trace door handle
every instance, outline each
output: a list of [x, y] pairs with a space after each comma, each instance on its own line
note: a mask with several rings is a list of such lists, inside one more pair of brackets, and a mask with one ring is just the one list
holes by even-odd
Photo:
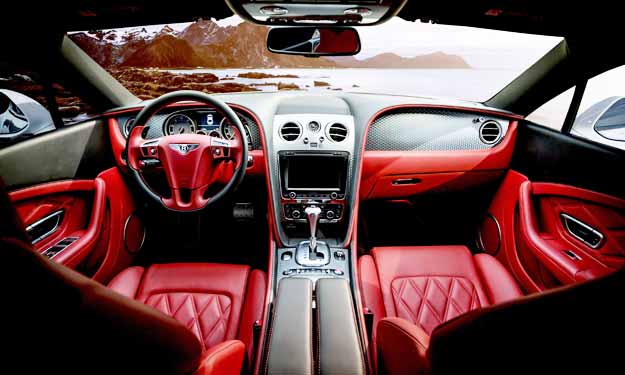
[[418, 178], [399, 178], [401, 179], [396, 179], [392, 181], [392, 185], [412, 185], [420, 183], [422, 180]]
[[32, 244], [35, 244], [40, 241], [46, 238], [52, 234], [57, 230], [61, 223], [64, 215], [64, 210], [59, 210], [49, 214], [26, 227], [26, 230], [32, 240]]
[[595, 249], [600, 245], [604, 237], [603, 234], [589, 225], [565, 213], [561, 213], [560, 216], [563, 224], [568, 233], [588, 246]]

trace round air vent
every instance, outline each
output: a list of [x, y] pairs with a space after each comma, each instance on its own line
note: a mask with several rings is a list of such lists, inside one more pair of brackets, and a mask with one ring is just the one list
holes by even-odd
[[480, 139], [483, 143], [491, 145], [497, 143], [502, 137], [502, 129], [501, 125], [497, 122], [492, 120], [488, 120], [483, 123], [479, 129], [479, 133]]
[[327, 135], [332, 141], [337, 142], [342, 142], [346, 138], [348, 134], [348, 130], [346, 126], [340, 123], [333, 123], [328, 127], [327, 131]]
[[279, 132], [282, 139], [286, 141], [295, 141], [301, 136], [302, 130], [301, 126], [299, 124], [292, 122], [287, 122], [280, 128]]
[[124, 124], [123, 129], [123, 133], [126, 138], [128, 137], [131, 129], [134, 123], [135, 119], [133, 118], [129, 118]]

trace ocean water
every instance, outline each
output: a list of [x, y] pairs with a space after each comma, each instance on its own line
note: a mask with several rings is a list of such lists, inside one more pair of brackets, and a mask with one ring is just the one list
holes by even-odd
[[[443, 97], [473, 101], [485, 101], [498, 92], [522, 72], [512, 70], [450, 69], [224, 69], [220, 70], [210, 69], [197, 69], [195, 70], [167, 70], [172, 73], [179, 74], [210, 73], [217, 75], [221, 79], [231, 77], [236, 79], [222, 82], [233, 82], [251, 85], [263, 91], [276, 91], [278, 83], [290, 83], [298, 85], [302, 89], [313, 91], [340, 90], [350, 92], [359, 92], [417, 96]], [[276, 75], [295, 75], [299, 78], [284, 78], [286, 77], [257, 79], [238, 78], [237, 74], [249, 72], [265, 73]], [[329, 87], [315, 87], [314, 81], [319, 81], [329, 83]]]

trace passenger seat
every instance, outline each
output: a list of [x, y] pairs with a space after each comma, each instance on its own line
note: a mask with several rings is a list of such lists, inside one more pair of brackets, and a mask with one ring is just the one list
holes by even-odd
[[498, 260], [487, 254], [474, 255], [464, 246], [429, 246], [425, 247], [384, 247], [374, 248], [369, 255], [359, 257], [359, 274], [362, 299], [365, 310], [373, 314], [373, 336], [371, 340], [375, 364], [377, 357], [377, 349], [380, 349], [384, 362], [405, 363], [407, 358], [391, 358], [397, 355], [401, 356], [401, 351], [393, 349], [393, 343], [388, 343], [390, 351], [383, 348], [385, 338], [378, 338], [376, 332], [393, 326], [389, 333], [399, 325], [406, 329], [412, 329], [411, 325], [416, 325], [418, 333], [426, 344], [423, 350], [427, 350], [427, 343], [431, 334], [436, 327], [449, 320], [475, 309], [519, 298], [524, 295], [513, 277]]

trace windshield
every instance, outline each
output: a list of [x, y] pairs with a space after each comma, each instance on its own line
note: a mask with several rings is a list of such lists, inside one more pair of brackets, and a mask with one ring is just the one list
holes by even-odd
[[361, 51], [357, 56], [308, 58], [300, 56], [274, 54], [266, 49], [267, 27], [244, 22], [236, 15], [222, 20], [200, 20], [196, 22], [68, 33], [69, 37], [134, 94], [142, 99], [152, 99], [170, 91], [189, 89], [213, 93], [290, 90], [326, 91], [333, 90], [415, 96], [443, 97], [482, 102], [489, 99], [560, 42], [561, 38], [407, 21], [397, 17], [381, 25], [358, 28], [362, 45]]

